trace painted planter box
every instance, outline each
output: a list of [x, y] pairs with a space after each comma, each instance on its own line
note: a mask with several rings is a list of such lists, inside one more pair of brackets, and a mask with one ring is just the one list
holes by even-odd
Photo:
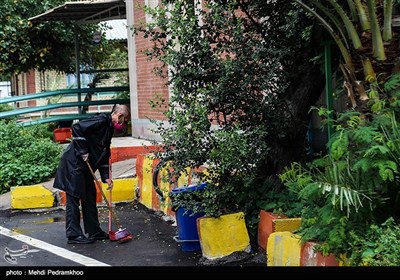
[[58, 128], [53, 131], [54, 142], [55, 141], [61, 143], [68, 143], [70, 138], [72, 138], [72, 132], [71, 128]]
[[219, 259], [230, 255], [235, 252], [244, 252], [248, 253], [251, 251], [250, 240], [246, 226], [243, 212], [228, 214], [217, 217], [201, 217], [197, 219], [197, 226], [200, 242], [203, 257], [209, 260]]
[[268, 267], [275, 266], [285, 267], [288, 266], [300, 266], [301, 247], [300, 236], [296, 234], [292, 233], [288, 231], [283, 231], [281, 232], [275, 232], [271, 233], [268, 239], [267, 247], [266, 251], [267, 265]]
[[339, 266], [339, 262], [333, 254], [327, 255], [329, 256], [324, 256], [319, 252], [315, 251], [315, 246], [319, 244], [311, 241], [307, 242], [302, 246], [301, 251], [300, 266]]
[[268, 238], [272, 232], [278, 232], [287, 231], [292, 232], [300, 227], [301, 223], [301, 218], [287, 218], [284, 214], [280, 214], [266, 211], [264, 210], [260, 210], [260, 219], [258, 227], [258, 245], [264, 250], [266, 250]]

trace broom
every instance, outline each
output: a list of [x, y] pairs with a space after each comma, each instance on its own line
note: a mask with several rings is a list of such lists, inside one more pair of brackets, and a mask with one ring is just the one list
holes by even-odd
[[[109, 239], [112, 241], [118, 241], [118, 243], [123, 243], [129, 241], [133, 239], [133, 235], [125, 228], [122, 228], [118, 218], [116, 214], [113, 210], [111, 203], [111, 194], [112, 190], [110, 188], [110, 200], [109, 202], [105, 194], [99, 181], [98, 181], [96, 176], [88, 161], [86, 161], [88, 167], [95, 181], [95, 184], [97, 188], [101, 193], [103, 198], [107, 205], [109, 212]], [[118, 231], [112, 231], [111, 228], [112, 223], [111, 216], [113, 217], [116, 222], [118, 226]]]

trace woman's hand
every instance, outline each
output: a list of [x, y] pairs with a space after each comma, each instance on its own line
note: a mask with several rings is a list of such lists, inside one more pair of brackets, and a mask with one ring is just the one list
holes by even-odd
[[108, 185], [107, 191], [108, 190], [112, 190], [113, 188], [113, 180], [111, 179], [107, 179], [106, 182]]
[[83, 161], [86, 162], [87, 162], [89, 157], [89, 153], [85, 153], [87, 154], [82, 154], [81, 156]]

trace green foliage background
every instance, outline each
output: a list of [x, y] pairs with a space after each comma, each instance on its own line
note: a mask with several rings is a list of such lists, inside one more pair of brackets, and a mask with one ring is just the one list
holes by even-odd
[[[155, 121], [155, 133], [162, 135], [164, 150], [155, 156], [161, 160], [160, 169], [173, 161], [173, 169], [170, 175], [171, 181], [188, 167], [207, 166], [208, 174], [198, 174], [200, 181], [210, 182], [209, 186], [199, 194], [204, 199], [192, 198], [185, 194], [174, 199], [189, 208], [202, 208], [210, 217], [244, 210], [251, 234], [256, 231], [257, 219], [260, 208], [277, 204], [270, 203], [271, 193], [281, 198], [289, 197], [276, 178], [276, 174], [290, 161], [304, 157], [306, 153], [304, 142], [309, 117], [308, 106], [317, 100], [323, 88], [323, 80], [316, 78], [322, 76], [318, 53], [310, 45], [312, 21], [296, 10], [291, 2], [261, 1], [231, 1], [208, 2], [207, 12], [201, 11], [190, 1], [162, 1], [168, 9], [148, 10], [158, 21], [152, 26], [138, 26], [136, 30], [155, 43], [146, 53], [150, 59], [157, 59], [165, 64], [155, 71], [168, 79], [171, 93], [169, 103], [165, 104], [162, 99], [151, 102], [155, 109], [168, 108], [163, 121]], [[236, 13], [239, 4], [247, 15], [239, 18]], [[291, 199], [278, 205], [283, 208]]]
[[[175, 205], [206, 212], [210, 217], [244, 210], [250, 234], [256, 231], [259, 209], [301, 215], [303, 240], [316, 240], [322, 243], [322, 253], [349, 254], [357, 238], [349, 238], [350, 231], [359, 238], [374, 224], [379, 224], [393, 216], [397, 222], [399, 209], [398, 164], [395, 159], [399, 157], [397, 119], [398, 109], [397, 76], [390, 76], [391, 73], [378, 73], [392, 78], [379, 80], [365, 88], [368, 96], [358, 113], [353, 108], [343, 115], [337, 114], [336, 133], [326, 148], [331, 154], [306, 154], [306, 133], [311, 110], [325, 90], [323, 51], [323, 43], [332, 40], [328, 32], [315, 23], [315, 19], [292, 1], [209, 1], [205, 13], [190, 1], [162, 1], [168, 9], [147, 10], [158, 22], [137, 28], [154, 43], [146, 52], [150, 59], [157, 59], [165, 64], [155, 72], [168, 79], [171, 94], [169, 104], [164, 104], [162, 99], [152, 102], [153, 107], [168, 108], [163, 121], [155, 121], [155, 132], [161, 135], [165, 149], [154, 156], [161, 160], [160, 167], [173, 166], [170, 170], [171, 183], [189, 167], [206, 166], [208, 174], [198, 174], [200, 181], [208, 181], [209, 185], [204, 191], [173, 196]], [[343, 78], [339, 70], [341, 55], [336, 48], [332, 48], [332, 66], [334, 77], [341, 87]], [[329, 7], [333, 3], [345, 7], [352, 1], [318, 1], [310, 2]], [[341, 110], [346, 111], [346, 107], [351, 105], [348, 99], [343, 99]], [[393, 111], [395, 115], [394, 121], [390, 122]]]
[[46, 125], [40, 125], [24, 128], [13, 121], [7, 122], [3, 120], [0, 123], [0, 194], [9, 191], [10, 187], [14, 186], [35, 184], [45, 181], [53, 176], [58, 165], [62, 150], [62, 146], [52, 141], [52, 133], [48, 130]]
[[[0, 44], [0, 73], [5, 76], [22, 72], [26, 72], [32, 69], [45, 70], [54, 70], [62, 72], [71, 73], [75, 72], [75, 51], [74, 24], [70, 22], [55, 21], [33, 24], [28, 19], [66, 2], [62, 0], [45, 0], [41, 1], [31, 0], [2, 0], [0, 3]], [[103, 58], [108, 56], [113, 47], [107, 45], [106, 40], [102, 40], [101, 45], [93, 45], [92, 40], [93, 32], [100, 29], [96, 24], [85, 24], [78, 27], [82, 65], [88, 65], [95, 66], [101, 62]]]

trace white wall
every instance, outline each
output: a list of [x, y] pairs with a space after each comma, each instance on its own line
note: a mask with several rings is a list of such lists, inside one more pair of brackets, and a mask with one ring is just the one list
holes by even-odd
[[4, 98], [12, 96], [11, 95], [11, 82], [9, 81], [0, 81], [0, 98]]

